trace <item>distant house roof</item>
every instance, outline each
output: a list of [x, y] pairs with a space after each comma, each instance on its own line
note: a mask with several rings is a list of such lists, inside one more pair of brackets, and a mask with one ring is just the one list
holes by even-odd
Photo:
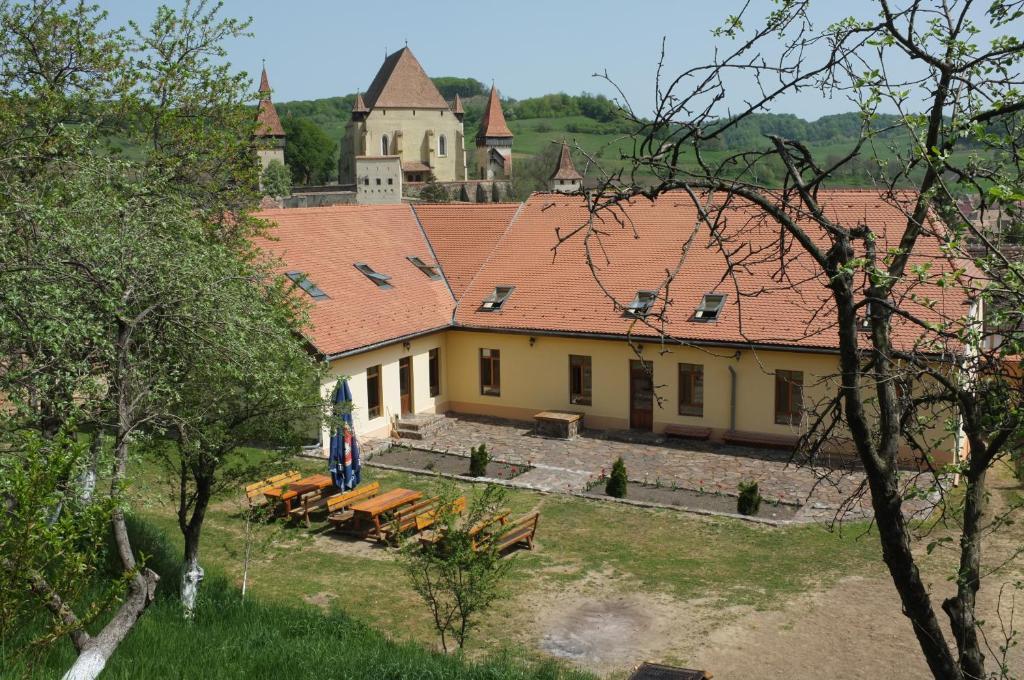
[[482, 118], [479, 131], [477, 135], [477, 141], [487, 137], [496, 138], [512, 138], [513, 134], [508, 127], [505, 119], [496, 87], [492, 85]]
[[454, 295], [459, 299], [496, 245], [499, 239], [508, 227], [520, 204], [516, 203], [501, 204], [423, 204], [414, 206], [415, 212], [435, 252]]
[[254, 134], [258, 137], [284, 137], [285, 133], [276, 110], [271, 100], [271, 92], [266, 69], [263, 67], [259, 91], [260, 97], [257, 116], [257, 125]]
[[576, 169], [571, 157], [570, 149], [567, 143], [563, 140], [561, 146], [558, 164], [554, 172], [549, 179], [554, 180], [563, 180], [578, 181], [584, 178]]
[[421, 161], [402, 161], [402, 170], [405, 172], [430, 172], [431, 168], [429, 165]]
[[[311, 303], [308, 339], [320, 353], [329, 356], [357, 350], [450, 325], [454, 301], [444, 281], [427, 278], [407, 257], [416, 257], [428, 264], [436, 261], [409, 205], [347, 206], [266, 210], [256, 216], [274, 223], [265, 239], [259, 239], [257, 245], [280, 262], [280, 274], [291, 271], [309, 275], [308, 280], [325, 293], [328, 298]], [[387, 288], [376, 285], [355, 265], [361, 262], [389, 278]]]
[[366, 93], [365, 104], [370, 108], [449, 109], [449, 106], [408, 47], [405, 47], [387, 56]]

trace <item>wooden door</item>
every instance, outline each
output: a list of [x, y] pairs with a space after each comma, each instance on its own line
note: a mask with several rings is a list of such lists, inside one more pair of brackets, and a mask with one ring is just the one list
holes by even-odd
[[409, 357], [400, 358], [399, 365], [400, 409], [403, 416], [413, 413], [413, 401], [412, 394], [413, 382], [411, 360]]
[[653, 381], [651, 372], [653, 368], [651, 364], [636, 360], [630, 360], [630, 428], [640, 430], [651, 431], [653, 427]]

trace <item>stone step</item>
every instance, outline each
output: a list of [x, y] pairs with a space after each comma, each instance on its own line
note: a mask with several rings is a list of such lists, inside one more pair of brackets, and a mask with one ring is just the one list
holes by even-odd
[[424, 440], [430, 433], [425, 432], [418, 430], [410, 430], [399, 427], [395, 429], [397, 434], [400, 438], [412, 440]]
[[410, 439], [423, 439], [425, 435], [433, 434], [453, 427], [453, 422], [443, 415], [431, 414], [422, 414], [420, 415], [412, 415], [401, 418], [397, 421], [396, 430], [399, 436]]

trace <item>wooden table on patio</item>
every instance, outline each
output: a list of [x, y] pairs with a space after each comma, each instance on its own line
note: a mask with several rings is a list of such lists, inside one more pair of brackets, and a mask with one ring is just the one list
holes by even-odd
[[309, 492], [323, 489], [333, 486], [333, 481], [330, 475], [322, 474], [315, 474], [278, 487], [268, 489], [263, 492], [269, 502], [283, 504], [283, 511], [286, 515], [291, 509], [292, 501]]
[[353, 513], [352, 532], [365, 537], [370, 537], [380, 540], [383, 536], [383, 528], [381, 524], [381, 517], [385, 514], [417, 501], [422, 498], [422, 493], [407, 489], [397, 488], [388, 491], [376, 497], [352, 505], [350, 509]]

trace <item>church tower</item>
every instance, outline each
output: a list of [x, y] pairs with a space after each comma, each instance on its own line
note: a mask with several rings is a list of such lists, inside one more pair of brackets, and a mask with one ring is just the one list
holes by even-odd
[[496, 87], [492, 86], [476, 139], [478, 175], [479, 179], [492, 180], [511, 180], [512, 157], [511, 152], [513, 135], [506, 123]]
[[561, 146], [558, 162], [553, 173], [549, 178], [548, 185], [549, 190], [554, 192], [569, 193], [577, 191], [581, 188], [583, 176], [577, 171], [573, 162], [568, 144], [563, 139]]
[[260, 161], [262, 173], [273, 159], [284, 164], [284, 149], [286, 137], [280, 119], [272, 101], [267, 72], [264, 65], [262, 72], [259, 90], [259, 103], [257, 117], [257, 123], [254, 135], [257, 145], [257, 154]]

